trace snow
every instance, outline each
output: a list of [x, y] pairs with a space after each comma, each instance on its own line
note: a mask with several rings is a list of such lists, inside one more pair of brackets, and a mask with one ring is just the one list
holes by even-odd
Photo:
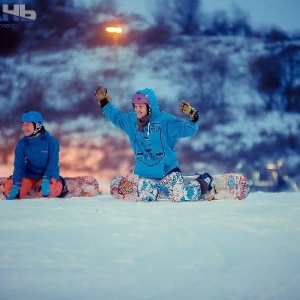
[[91, 198], [55, 199], [42, 200], [0, 201], [0, 280], [1, 299], [27, 300], [54, 299], [122, 299], [126, 300], [157, 299], [171, 300], [182, 299], [255, 299], [259, 300], [298, 299], [300, 294], [300, 193], [273, 193], [254, 192], [242, 201], [232, 200], [184, 203], [165, 202], [145, 203], [126, 202], [115, 200], [109, 195], [101, 195]]

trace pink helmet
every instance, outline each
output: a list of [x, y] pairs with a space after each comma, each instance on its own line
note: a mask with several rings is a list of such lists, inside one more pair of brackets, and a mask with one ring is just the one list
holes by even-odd
[[132, 98], [132, 101], [130, 101], [134, 104], [146, 104], [150, 106], [150, 103], [148, 99], [144, 94], [140, 93], [136, 93]]

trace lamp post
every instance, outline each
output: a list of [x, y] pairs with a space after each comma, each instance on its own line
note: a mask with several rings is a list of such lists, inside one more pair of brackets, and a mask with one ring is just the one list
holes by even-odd
[[124, 30], [120, 27], [112, 26], [105, 27], [107, 32], [112, 34], [113, 39], [114, 47], [118, 48], [119, 40], [119, 36], [123, 31]]
[[[119, 37], [121, 33], [122, 35], [123, 30], [121, 27], [115, 26], [107, 26], [105, 31], [111, 34], [112, 34], [113, 42], [113, 46], [115, 49], [116, 70], [116, 76], [118, 80], [120, 79], [119, 72], [119, 55], [118, 51], [119, 43]], [[118, 82], [118, 90], [119, 98], [121, 98], [120, 84]]]

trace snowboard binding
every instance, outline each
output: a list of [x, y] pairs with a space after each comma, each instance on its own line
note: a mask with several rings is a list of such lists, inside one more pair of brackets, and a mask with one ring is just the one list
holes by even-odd
[[213, 178], [209, 173], [205, 172], [202, 172], [196, 179], [196, 181], [198, 181], [201, 187], [201, 194], [205, 200], [210, 201], [215, 199], [216, 190], [215, 187], [213, 180]]

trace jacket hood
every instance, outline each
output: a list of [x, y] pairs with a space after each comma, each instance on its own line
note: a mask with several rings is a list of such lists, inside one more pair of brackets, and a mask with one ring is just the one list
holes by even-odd
[[148, 88], [143, 88], [145, 89], [138, 90], [137, 93], [140, 93], [144, 95], [148, 98], [150, 104], [151, 112], [151, 119], [155, 118], [156, 117], [161, 113], [158, 103], [156, 95], [152, 89]]

